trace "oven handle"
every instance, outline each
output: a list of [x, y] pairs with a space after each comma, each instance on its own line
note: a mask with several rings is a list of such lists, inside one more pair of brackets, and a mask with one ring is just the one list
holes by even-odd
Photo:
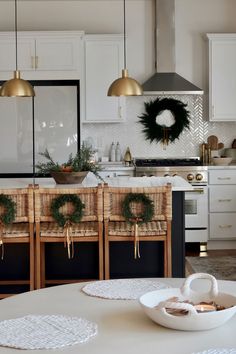
[[197, 188], [192, 190], [186, 191], [184, 192], [186, 193], [193, 193], [204, 194], [205, 190], [204, 192], [204, 188]]

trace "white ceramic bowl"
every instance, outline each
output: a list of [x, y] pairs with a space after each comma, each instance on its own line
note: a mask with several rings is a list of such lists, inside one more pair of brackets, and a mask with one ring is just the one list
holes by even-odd
[[213, 164], [216, 165], [220, 165], [224, 166], [225, 165], [229, 165], [232, 161], [232, 157], [213, 157], [212, 160]]
[[[216, 279], [209, 274], [201, 273], [195, 273], [188, 277], [181, 288], [170, 288], [149, 292], [140, 297], [139, 301], [146, 314], [155, 322], [165, 327], [173, 329], [189, 331], [196, 331], [212, 329], [224, 324], [226, 322], [236, 313], [236, 297], [232, 295], [218, 292], [218, 287]], [[179, 303], [166, 301], [173, 297], [178, 297], [179, 301], [183, 301], [187, 300], [191, 301], [195, 304], [205, 300], [207, 302], [214, 301], [219, 305], [225, 306], [227, 309], [212, 312], [198, 313], [193, 305], [185, 303]], [[193, 291], [190, 287], [190, 283], [197, 278], [209, 279], [211, 282], [211, 288], [209, 293], [200, 293]], [[166, 312], [165, 307], [183, 309], [188, 311], [188, 314], [183, 316], [176, 316]]]

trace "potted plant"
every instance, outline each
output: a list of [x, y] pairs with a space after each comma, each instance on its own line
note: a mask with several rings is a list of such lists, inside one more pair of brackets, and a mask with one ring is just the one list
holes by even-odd
[[36, 164], [36, 168], [38, 172], [44, 175], [50, 174], [58, 184], [66, 184], [81, 183], [88, 173], [90, 171], [97, 177], [102, 180], [103, 180], [97, 171], [100, 171], [100, 167], [95, 164], [92, 160], [93, 154], [93, 150], [89, 147], [82, 145], [79, 151], [74, 155], [71, 153], [65, 163], [60, 164], [54, 161], [49, 152], [47, 148], [45, 151], [38, 154], [44, 157], [47, 161]]

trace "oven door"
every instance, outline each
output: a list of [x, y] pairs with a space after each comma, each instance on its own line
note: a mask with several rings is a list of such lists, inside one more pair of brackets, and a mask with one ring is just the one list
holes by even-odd
[[185, 218], [186, 242], [207, 242], [208, 236], [208, 190], [207, 186], [193, 186], [193, 191], [185, 191]]

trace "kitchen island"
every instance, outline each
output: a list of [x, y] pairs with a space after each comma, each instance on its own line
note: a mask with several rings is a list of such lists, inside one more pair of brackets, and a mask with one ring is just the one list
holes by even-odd
[[[185, 277], [184, 265], [185, 261], [185, 251], [184, 247], [185, 243], [184, 200], [184, 191], [193, 189], [185, 180], [177, 176], [175, 177], [147, 177], [143, 178], [133, 177], [108, 178], [105, 182], [110, 185], [119, 187], [159, 186], [168, 183], [172, 183], [173, 196], [172, 200], [173, 204], [172, 239], [172, 269], [173, 277]], [[67, 258], [67, 253], [62, 244], [52, 244], [50, 243], [46, 245], [46, 271], [48, 279], [98, 279], [98, 253], [96, 244], [83, 242], [85, 243], [75, 244], [75, 256], [72, 260]], [[140, 244], [141, 252], [141, 259], [134, 259], [133, 254], [133, 242], [127, 243], [117, 242], [112, 245], [110, 253], [111, 257], [111, 278], [142, 277], [154, 277], [163, 276], [163, 246], [161, 242], [144, 242]], [[3, 279], [7, 275], [14, 271], [18, 278], [27, 277], [27, 266], [24, 265], [28, 261], [26, 253], [25, 245], [10, 245], [0, 266], [0, 278]], [[52, 178], [20, 179], [0, 179], [0, 188], [22, 188], [32, 184], [37, 184], [42, 187], [47, 188], [72, 188], [95, 186], [100, 182], [93, 175], [88, 174], [87, 178], [83, 181], [82, 185], [57, 185]], [[20, 289], [21, 292], [26, 289]]]

